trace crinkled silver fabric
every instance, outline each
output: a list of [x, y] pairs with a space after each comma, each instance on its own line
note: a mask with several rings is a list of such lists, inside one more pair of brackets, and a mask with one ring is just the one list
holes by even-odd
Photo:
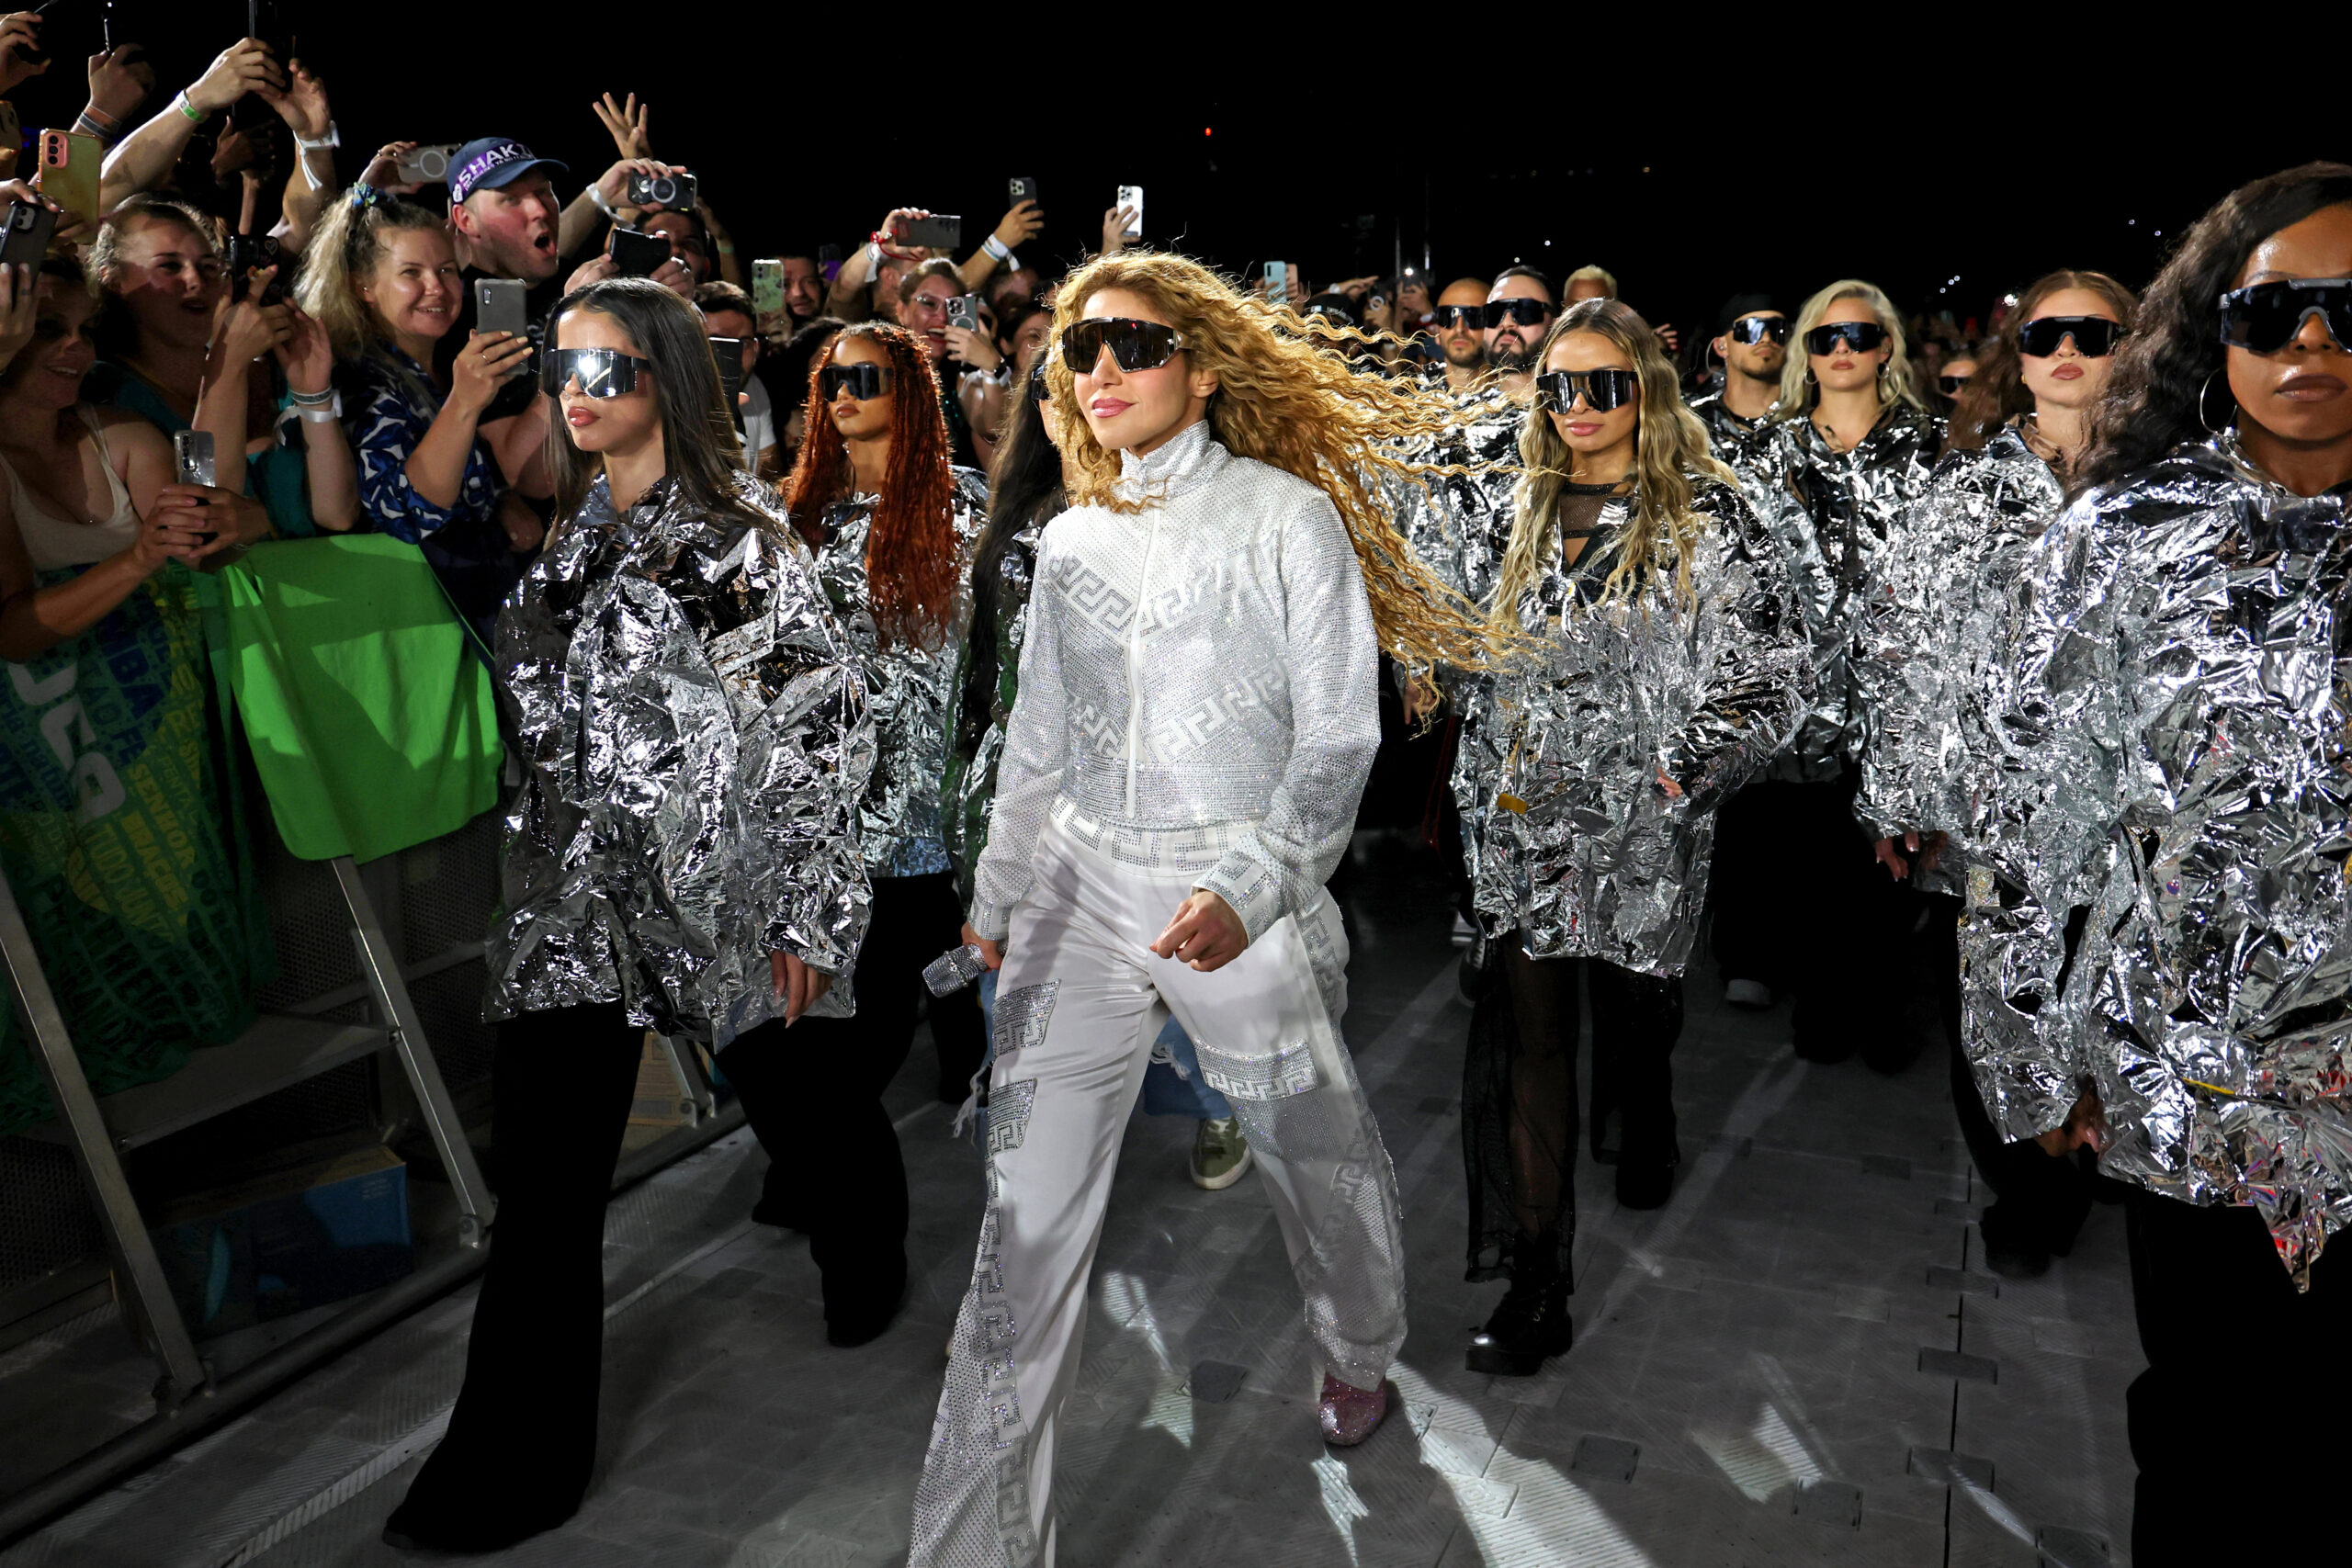
[[1408, 461], [1466, 470], [1459, 473], [1431, 473], [1420, 483], [1384, 470], [1379, 481], [1401, 533], [1420, 560], [1450, 585], [1477, 604], [1487, 601], [1508, 535], [1518, 458], [1517, 444], [1525, 410], [1495, 381], [1449, 394], [1461, 421], [1441, 434], [1411, 443], [1400, 454]]
[[[994, 638], [999, 677], [989, 694], [989, 710], [970, 758], [954, 778], [945, 828], [946, 846], [959, 875], [959, 896], [967, 903], [978, 854], [985, 848], [989, 814], [997, 785], [1006, 732], [1013, 703], [1006, 695], [1009, 686], [1017, 694], [1017, 675], [1022, 649], [1025, 645], [1037, 549], [1045, 520], [1041, 518], [1018, 530], [999, 561], [994, 627], [971, 627], [967, 648], [983, 637]], [[960, 721], [967, 727], [979, 716], [965, 715]]]
[[1774, 777], [1811, 783], [1837, 777], [1860, 756], [1866, 716], [1852, 680], [1852, 660], [1862, 608], [1871, 598], [1885, 541], [1924, 491], [1944, 436], [1941, 420], [1896, 403], [1849, 453], [1834, 452], [1808, 416], [1774, 419], [1728, 459], [1764, 525], [1779, 540], [1815, 645], [1810, 711], [1770, 772]]
[[1687, 405], [1699, 419], [1707, 431], [1711, 447], [1718, 457], [1729, 463], [1754, 437], [1763, 422], [1744, 420], [1724, 405], [1721, 389], [1715, 389], [1687, 399]]
[[1864, 730], [1855, 816], [1882, 838], [1914, 829], [1943, 831], [1951, 839], [1937, 872], [1914, 869], [1914, 885], [1958, 894], [1969, 847], [1976, 838], [1983, 780], [1998, 753], [1984, 708], [1997, 627], [2024, 557], [2063, 506], [2063, 490], [2056, 476], [2014, 427], [2004, 427], [1982, 449], [1946, 453], [1917, 502], [1901, 515], [1857, 621], [1853, 674]]
[[[950, 869], [942, 816], [950, 744], [957, 702], [956, 673], [969, 612], [968, 583], [962, 583], [949, 623], [926, 642], [881, 641], [872, 614], [865, 556], [876, 496], [862, 494], [829, 506], [823, 513], [824, 541], [816, 552], [820, 581], [861, 661], [874, 716], [876, 761], [857, 816], [866, 864], [876, 876], [923, 875]], [[953, 524], [958, 552], [967, 555], [984, 522], [987, 481], [976, 469], [955, 468]]]
[[[2023, 935], [2058, 948], [2069, 910], [2088, 909], [2061, 997], [2040, 1008], [2029, 1043], [1974, 1062], [1990, 1105], [2013, 1137], [2054, 1127], [2084, 1077], [2097, 1087], [2116, 1139], [2101, 1162], [2108, 1173], [2196, 1203], [2252, 1205], [2270, 1225], [2282, 1261], [2302, 1285], [2327, 1236], [2352, 1218], [2352, 1132], [2344, 1100], [2352, 1040], [2351, 767], [2345, 682], [2352, 485], [2303, 500], [2256, 471], [2227, 435], [2182, 446], [2142, 473], [2079, 499], [2050, 527], [2022, 576], [1994, 696], [2007, 757], [1987, 835], [1988, 852], [2047, 915]], [[2017, 965], [2022, 975], [2048, 969], [2046, 957]]]
[[[1591, 956], [1642, 974], [1679, 975], [1689, 961], [1703, 906], [1717, 806], [1783, 745], [1801, 711], [1810, 643], [1779, 552], [1736, 489], [1701, 479], [1692, 507], [1705, 525], [1691, 571], [1695, 605], [1679, 602], [1670, 575], [1648, 571], [1628, 593], [1602, 597], [1634, 503], [1611, 498], [1575, 565], [1555, 564], [1520, 601], [1520, 622], [1548, 647], [1543, 668], [1498, 674], [1456, 696], [1466, 703], [1454, 775], [1479, 912], [1493, 935], [1521, 931], [1532, 957]], [[1662, 768], [1686, 793], [1673, 799], [1656, 782]]]
[[1146, 458], [1124, 457], [1126, 495], [1153, 502], [1135, 515], [1080, 506], [1052, 520], [1042, 537], [1031, 622], [985, 850], [976, 874], [971, 921], [981, 935], [1000, 941], [1032, 875], [1030, 859], [1057, 798], [1112, 829], [1160, 833], [1229, 822], [1250, 825], [1222, 860], [1195, 884], [1226, 898], [1254, 940], [1280, 916], [1309, 908], [1344, 851], [1377, 737], [1375, 634], [1360, 566], [1338, 510], [1315, 486], [1270, 466], [1232, 456], [1201, 422]]
[[632, 1023], [724, 1043], [775, 1012], [769, 952], [786, 951], [829, 975], [848, 971], [865, 931], [871, 896], [854, 812], [873, 765], [873, 733], [859, 665], [819, 585], [811, 558], [768, 493], [745, 477], [737, 493], [774, 525], [758, 529], [696, 513], [666, 479], [619, 516], [602, 479], [530, 570], [499, 623], [501, 683], [526, 774], [509, 816], [502, 868], [503, 911], [488, 932], [488, 1019], [601, 1000], [625, 1002]]

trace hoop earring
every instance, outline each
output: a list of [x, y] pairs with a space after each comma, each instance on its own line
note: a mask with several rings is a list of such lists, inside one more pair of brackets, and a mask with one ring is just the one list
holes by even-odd
[[1815, 373], [1808, 367], [1804, 375], [1804, 385], [1813, 386], [1817, 384], [1817, 378]]
[[2209, 434], [2218, 437], [2233, 427], [2235, 405], [2233, 401], [2233, 418], [2231, 425], [2216, 426], [2206, 414], [2207, 395], [2210, 390], [2211, 381], [2220, 371], [2211, 373], [2200, 386], [2197, 411], [2200, 423]]

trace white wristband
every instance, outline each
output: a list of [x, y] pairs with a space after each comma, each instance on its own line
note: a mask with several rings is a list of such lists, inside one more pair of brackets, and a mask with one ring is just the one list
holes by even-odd
[[594, 206], [609, 220], [616, 223], [620, 221], [620, 213], [606, 198], [598, 185], [592, 184], [588, 188], [589, 197]]
[[1012, 254], [1008, 247], [1003, 244], [993, 231], [983, 240], [982, 250], [992, 258], [1000, 262], [1006, 262]]
[[303, 152], [334, 149], [340, 149], [339, 130], [332, 120], [327, 132], [323, 137], [313, 140], [297, 136], [295, 140], [298, 149]]

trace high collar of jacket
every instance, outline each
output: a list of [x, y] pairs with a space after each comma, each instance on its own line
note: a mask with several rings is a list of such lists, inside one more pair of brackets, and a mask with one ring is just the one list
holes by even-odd
[[1215, 478], [1232, 458], [1228, 451], [1215, 439], [1208, 421], [1204, 417], [1146, 457], [1121, 451], [1122, 476], [1115, 490], [1123, 501], [1168, 501], [1204, 484]]

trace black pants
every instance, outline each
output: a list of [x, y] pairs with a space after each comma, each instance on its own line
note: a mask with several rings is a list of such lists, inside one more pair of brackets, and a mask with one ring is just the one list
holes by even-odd
[[1464, 1145], [1472, 1206], [1470, 1276], [1475, 1279], [1523, 1270], [1533, 1261], [1567, 1277], [1576, 1225], [1574, 1184], [1580, 1108], [1575, 1061], [1579, 1033], [1579, 976], [1589, 993], [1594, 1029], [1592, 1066], [1596, 1141], [1607, 1111], [1613, 1109], [1623, 1123], [1622, 1165], [1670, 1165], [1678, 1159], [1670, 1057], [1683, 1023], [1681, 980], [1634, 973], [1594, 959], [1529, 959], [1516, 936], [1502, 942], [1502, 978], [1481, 1005], [1465, 1063]]
[[[900, 1146], [881, 1097], [909, 1055], [924, 992], [921, 969], [959, 941], [962, 919], [947, 873], [929, 876], [875, 878], [870, 923], [854, 968], [855, 1017], [801, 1019], [774, 1049], [747, 1036], [718, 1055], [719, 1070], [740, 1089], [748, 1119], [771, 1159], [759, 1216], [808, 1233], [814, 1259], [822, 1270], [828, 1319], [866, 1316], [895, 1303], [902, 1290], [909, 1199]], [[975, 993], [968, 989], [932, 1002], [931, 1019], [940, 1051], [943, 1085], [952, 1079], [960, 1093], [982, 1058], [983, 1037]]]
[[[394, 1524], [413, 1518], [419, 1533], [438, 1540], [497, 1528], [501, 1521], [553, 1524], [577, 1509], [594, 1460], [604, 1307], [603, 1244], [606, 1201], [634, 1092], [645, 1032], [628, 1022], [619, 1002], [531, 1012], [499, 1025], [492, 1071], [497, 1214], [469, 1345], [465, 1380], [447, 1435], [416, 1480]], [[781, 1035], [780, 1024], [745, 1037]]]
[[[2245, 1207], [2202, 1208], [2132, 1188], [2126, 1202], [2136, 1319], [2148, 1366], [2128, 1390], [2130, 1445], [2138, 1468], [2132, 1546], [2138, 1568], [2239, 1562], [2341, 1562], [2346, 1549], [2337, 1496], [2342, 1427], [2352, 1396], [2345, 1348], [2352, 1340], [2352, 1247], [2341, 1235], [2312, 1268], [2310, 1292], [2299, 1294], [2257, 1213]], [[2330, 1546], [2319, 1551], [2312, 1537], [2324, 1530]]]
[[1851, 812], [1857, 779], [1851, 773], [1839, 780], [1813, 784], [1771, 782], [1752, 785], [1726, 804], [1719, 828], [1716, 860], [1714, 948], [1725, 977], [1760, 979], [1786, 988], [1794, 996], [1792, 1024], [1799, 1054], [1821, 1061], [1840, 1061], [1866, 1043], [1890, 1046], [1888, 1066], [1908, 1059], [1911, 1037], [1901, 1017], [1901, 989], [1895, 986], [1905, 937], [1917, 915], [1916, 895], [1889, 877]]

